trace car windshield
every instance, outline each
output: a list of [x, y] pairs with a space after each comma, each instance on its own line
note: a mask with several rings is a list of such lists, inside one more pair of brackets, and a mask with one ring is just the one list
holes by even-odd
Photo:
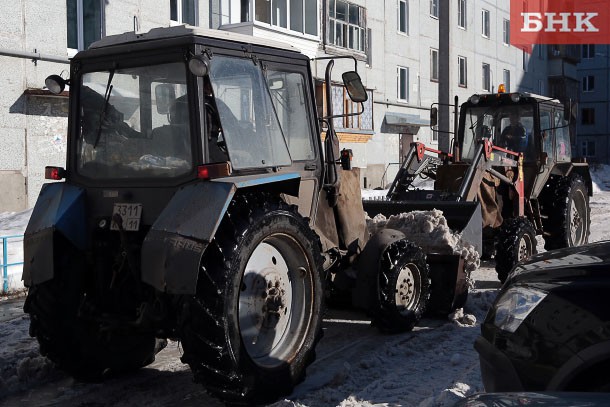
[[524, 153], [525, 160], [535, 159], [535, 148], [533, 136], [534, 126], [533, 106], [529, 105], [495, 106], [483, 106], [469, 107], [465, 114], [463, 137], [462, 157], [464, 161], [471, 161], [477, 148], [478, 141], [487, 138], [495, 145], [512, 151]]
[[159, 65], [83, 73], [80, 88], [79, 119], [76, 161], [79, 174], [94, 179], [112, 179], [158, 177], [176, 177], [190, 172], [193, 165], [188, 107], [185, 63], [168, 63]]

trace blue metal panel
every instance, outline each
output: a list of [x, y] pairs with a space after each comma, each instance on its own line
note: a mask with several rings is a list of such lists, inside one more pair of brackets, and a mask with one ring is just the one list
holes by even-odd
[[66, 183], [50, 183], [44, 185], [36, 203], [31, 217], [26, 229], [25, 234], [26, 239], [31, 236], [45, 229], [54, 228], [63, 234], [73, 244], [78, 248], [83, 250], [87, 247], [88, 241], [86, 229], [84, 190]]

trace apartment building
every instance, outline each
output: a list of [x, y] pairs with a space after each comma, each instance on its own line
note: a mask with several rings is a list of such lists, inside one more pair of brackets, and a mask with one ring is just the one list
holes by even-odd
[[581, 58], [578, 66], [579, 88], [579, 98], [577, 127], [576, 152], [591, 162], [604, 163], [610, 163], [609, 151], [610, 121], [610, 45], [590, 44], [580, 46]]
[[[551, 86], [548, 77], [549, 54], [534, 47], [532, 53], [510, 46], [508, 2], [486, 0], [209, 0], [126, 0], [118, 3], [101, 0], [44, 0], [44, 7], [35, 0], [18, 0], [10, 4], [0, 4], [0, 64], [5, 75], [1, 82], [4, 91], [0, 97], [0, 130], [4, 139], [0, 146], [0, 186], [6, 192], [0, 196], [0, 211], [24, 209], [33, 205], [42, 184], [45, 165], [63, 165], [65, 161], [65, 137], [67, 125], [67, 94], [52, 97], [43, 87], [45, 77], [54, 73], [67, 73], [68, 66], [63, 61], [103, 36], [134, 30], [146, 31], [154, 27], [185, 23], [210, 28], [215, 28], [288, 42], [312, 58], [335, 56], [350, 57], [337, 60], [333, 71], [334, 85], [326, 90], [323, 83], [327, 59], [314, 62], [318, 107], [322, 115], [329, 110], [324, 104], [325, 92], [333, 92], [334, 112], [352, 112], [359, 108], [346, 99], [340, 84], [340, 73], [356, 66], [370, 95], [361, 116], [334, 120], [342, 146], [354, 150], [353, 166], [361, 167], [362, 186], [373, 187], [384, 186], [391, 181], [411, 141], [421, 141], [434, 145], [448, 145], [449, 134], [433, 131], [429, 126], [429, 108], [439, 100], [439, 83], [448, 84], [451, 101], [456, 94], [462, 102], [472, 94], [497, 91], [499, 83], [504, 83], [508, 90], [548, 94]], [[446, 54], [439, 50], [439, 26], [449, 29], [450, 47]], [[449, 10], [448, 18], [440, 10], [446, 3]], [[448, 67], [448, 77], [440, 77], [444, 67]]]

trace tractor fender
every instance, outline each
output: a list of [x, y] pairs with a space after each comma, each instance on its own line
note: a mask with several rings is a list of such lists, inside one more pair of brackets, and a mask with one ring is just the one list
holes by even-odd
[[195, 295], [196, 291], [200, 261], [208, 245], [212, 240], [237, 190], [285, 193], [298, 197], [300, 178], [299, 173], [285, 173], [230, 177], [190, 184], [178, 190], [164, 209], [147, 234], [142, 245], [141, 258], [142, 281], [162, 292], [173, 294]]
[[356, 283], [352, 292], [352, 302], [354, 306], [364, 309], [368, 309], [373, 299], [369, 296], [377, 290], [371, 290], [371, 287], [379, 285], [377, 281], [378, 277], [381, 257], [389, 246], [394, 242], [406, 238], [405, 234], [398, 230], [386, 228], [379, 231], [370, 238], [359, 256], [356, 266], [357, 276]]
[[27, 287], [47, 281], [54, 277], [54, 241], [58, 232], [79, 250], [85, 250], [89, 243], [86, 228], [85, 193], [83, 189], [66, 183], [48, 183], [43, 185], [24, 234], [24, 261], [22, 279]]

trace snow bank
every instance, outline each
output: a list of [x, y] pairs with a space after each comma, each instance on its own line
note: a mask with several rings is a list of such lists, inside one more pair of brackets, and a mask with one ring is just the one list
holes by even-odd
[[594, 194], [604, 191], [610, 191], [610, 166], [601, 164], [595, 164], [590, 167], [591, 171], [592, 185]]
[[384, 228], [389, 228], [398, 230], [404, 233], [408, 239], [420, 246], [427, 253], [434, 252], [444, 254], [459, 254], [464, 260], [466, 273], [469, 273], [476, 269], [480, 266], [480, 255], [476, 251], [473, 245], [467, 242], [462, 241], [460, 233], [455, 232], [450, 229], [445, 218], [440, 210], [434, 209], [430, 211], [414, 211], [391, 216], [387, 219], [384, 215], [379, 214], [373, 218], [367, 217], [367, 226], [369, 233], [373, 234]]

